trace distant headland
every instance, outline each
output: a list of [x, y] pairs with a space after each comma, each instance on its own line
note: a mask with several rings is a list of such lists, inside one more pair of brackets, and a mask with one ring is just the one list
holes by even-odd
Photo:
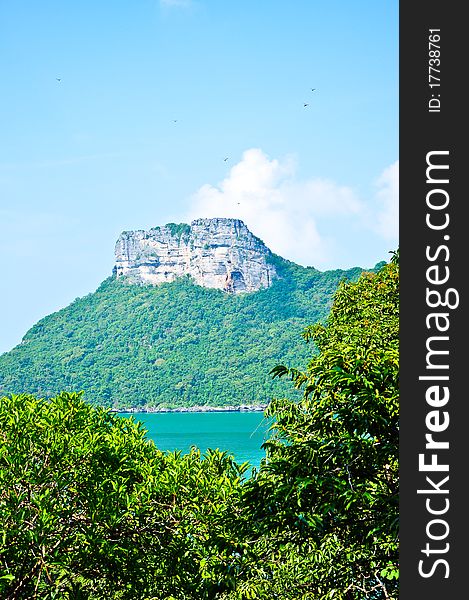
[[162, 407], [133, 407], [116, 410], [111, 410], [110, 412], [121, 414], [146, 413], [190, 413], [225, 412], [263, 412], [267, 408], [268, 404], [258, 404], [254, 405], [224, 406], [194, 406], [170, 408]]

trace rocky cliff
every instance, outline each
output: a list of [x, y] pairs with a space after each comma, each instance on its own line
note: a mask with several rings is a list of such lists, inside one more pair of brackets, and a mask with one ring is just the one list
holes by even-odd
[[269, 260], [272, 254], [262, 241], [253, 235], [241, 220], [224, 218], [196, 219], [190, 224], [170, 224], [145, 231], [141, 230], [122, 233], [116, 243], [115, 252], [116, 261], [114, 271], [116, 277], [126, 276], [130, 282], [157, 284], [171, 281], [187, 274], [198, 284], [204, 287], [221, 289], [229, 293], [250, 292], [269, 287], [272, 281], [277, 275], [275, 268]]

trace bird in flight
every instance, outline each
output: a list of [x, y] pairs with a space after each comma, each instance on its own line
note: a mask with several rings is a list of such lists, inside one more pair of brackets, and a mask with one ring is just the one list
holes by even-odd
[[61, 80], [61, 78], [56, 78], [56, 79], [59, 83]]
[[225, 163], [227, 161], [229, 157], [225, 157], [227, 158], [224, 158]]
[[176, 123], [177, 121], [177, 119], [173, 119], [173, 122]]
[[311, 91], [315, 91], [316, 88], [312, 88]]
[[306, 107], [310, 105], [308, 103], [304, 103], [304, 107]]

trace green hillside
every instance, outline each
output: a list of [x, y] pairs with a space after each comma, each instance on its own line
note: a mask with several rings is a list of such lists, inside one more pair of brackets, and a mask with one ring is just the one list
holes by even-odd
[[274, 256], [280, 278], [268, 289], [248, 294], [230, 295], [221, 291], [196, 286], [188, 277], [157, 286], [127, 284], [124, 279], [107, 278], [95, 292], [76, 300], [67, 307], [42, 319], [26, 333], [21, 344], [0, 357], [0, 393], [28, 393], [49, 397], [63, 390], [71, 391], [84, 390], [86, 399], [92, 403], [118, 408], [166, 406], [173, 407], [202, 405], [219, 406], [266, 403], [275, 395], [291, 396], [287, 382], [269, 377], [269, 370], [278, 364], [304, 364], [312, 350], [299, 335], [307, 325], [324, 319], [329, 311], [336, 286], [342, 279], [356, 280], [362, 270], [356, 269], [320, 272], [313, 268], [304, 268]]

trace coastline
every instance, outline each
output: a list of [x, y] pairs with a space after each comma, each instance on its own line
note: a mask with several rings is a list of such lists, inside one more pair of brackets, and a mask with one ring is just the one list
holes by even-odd
[[228, 406], [219, 407], [213, 406], [197, 406], [172, 408], [160, 407], [134, 407], [123, 409], [114, 409], [110, 411], [119, 414], [150, 413], [196, 413], [219, 412], [263, 412], [269, 404], [259, 404], [255, 405], [250, 405]]

